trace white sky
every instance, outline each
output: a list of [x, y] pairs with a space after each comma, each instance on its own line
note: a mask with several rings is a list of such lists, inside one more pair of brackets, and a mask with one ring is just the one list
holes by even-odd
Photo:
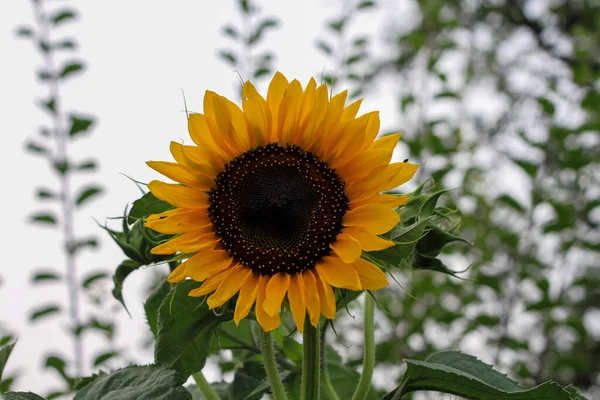
[[[121, 172], [145, 183], [158, 176], [144, 164], [146, 160], [171, 160], [167, 145], [172, 140], [188, 140], [180, 88], [185, 90], [189, 110], [201, 111], [204, 91], [211, 89], [234, 100], [239, 86], [237, 75], [216, 57], [217, 49], [231, 46], [232, 42], [220, 35], [222, 26], [229, 21], [240, 24], [233, 0], [215, 2], [183, 1], [164, 3], [135, 1], [69, 2], [80, 10], [80, 20], [59, 29], [57, 33], [74, 34], [80, 46], [76, 55], [87, 62], [88, 68], [84, 74], [72, 79], [63, 87], [62, 98], [65, 109], [93, 113], [99, 120], [91, 136], [75, 141], [71, 151], [82, 158], [97, 156], [101, 167], [100, 173], [77, 178], [75, 187], [86, 182], [100, 182], [106, 194], [79, 212], [76, 229], [81, 234], [95, 233], [101, 240], [101, 249], [80, 257], [79, 274], [99, 268], [112, 271], [125, 256], [96, 225], [93, 219], [104, 222], [105, 218], [122, 214], [125, 204], [139, 197], [139, 191]], [[0, 72], [0, 130], [3, 140], [0, 150], [3, 221], [3, 260], [0, 272], [0, 323], [20, 338], [8, 364], [7, 375], [19, 372], [15, 390], [32, 390], [41, 393], [60, 388], [54, 376], [42, 368], [43, 354], [60, 349], [61, 355], [70, 356], [71, 346], [65, 334], [66, 321], [52, 317], [32, 325], [27, 322], [32, 308], [47, 302], [66, 303], [66, 291], [59, 285], [31, 285], [30, 278], [33, 270], [39, 267], [51, 267], [63, 271], [57, 231], [37, 227], [27, 223], [27, 215], [36, 210], [53, 208], [51, 203], [41, 205], [34, 197], [36, 186], [57, 187], [57, 181], [41, 158], [25, 153], [24, 144], [29, 137], [39, 138], [36, 128], [47, 122], [45, 114], [33, 103], [35, 98], [46, 93], [33, 77], [41, 60], [30, 44], [14, 36], [15, 26], [34, 22], [31, 6], [28, 1], [6, 0], [0, 3], [0, 52], [3, 56]], [[276, 67], [290, 79], [299, 78], [304, 84], [312, 76], [319, 77], [322, 70], [332, 67], [314, 47], [315, 37], [322, 33], [325, 18], [337, 14], [338, 1], [281, 2], [266, 0], [260, 2], [267, 15], [276, 15], [283, 23], [281, 27], [268, 33], [265, 45], [276, 53]], [[139, 363], [152, 362], [152, 353], [141, 350], [141, 341], [147, 331], [142, 305], [143, 284], [153, 275], [148, 271], [137, 271], [126, 280], [124, 294], [133, 318], [119, 311], [118, 347]], [[382, 127], [391, 127], [394, 116], [393, 90], [370, 93], [361, 111], [382, 110]], [[89, 334], [86, 339], [87, 362], [103, 343]], [[362, 29], [371, 30], [379, 16], [369, 13]]]

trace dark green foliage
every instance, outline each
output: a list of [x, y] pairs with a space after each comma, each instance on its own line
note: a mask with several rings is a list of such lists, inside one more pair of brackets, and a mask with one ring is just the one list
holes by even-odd
[[217, 310], [209, 310], [204, 298], [187, 296], [189, 292], [199, 286], [197, 282], [186, 280], [174, 286], [170, 292], [163, 301], [158, 312], [158, 325], [155, 349], [155, 361], [174, 369], [180, 373], [182, 377], [186, 378], [193, 373], [201, 370], [204, 366], [209, 350], [209, 346], [220, 323], [232, 319], [233, 313], [224, 306], [217, 314]]
[[192, 400], [191, 394], [182, 386], [184, 381], [177, 372], [161, 366], [149, 365], [145, 366], [130, 366], [98, 377], [77, 393], [74, 400], [103, 400], [136, 399], [175, 400]]

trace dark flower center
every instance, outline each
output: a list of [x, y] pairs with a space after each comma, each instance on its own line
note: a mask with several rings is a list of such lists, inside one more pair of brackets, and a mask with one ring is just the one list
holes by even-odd
[[211, 190], [209, 213], [216, 235], [221, 238], [222, 247], [231, 254], [234, 260], [248, 266], [256, 273], [263, 275], [272, 275], [279, 272], [297, 273], [313, 268], [320, 259], [330, 253], [329, 245], [335, 238], [342, 228], [342, 217], [348, 209], [348, 199], [344, 191], [344, 183], [335, 171], [313, 154], [293, 145], [282, 146], [276, 143], [253, 149], [230, 161], [216, 178], [217, 187]]

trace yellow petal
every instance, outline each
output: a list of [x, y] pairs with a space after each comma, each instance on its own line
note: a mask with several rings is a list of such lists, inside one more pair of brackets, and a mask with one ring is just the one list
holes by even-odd
[[223, 270], [230, 266], [233, 260], [227, 252], [222, 250], [211, 250], [209, 251], [202, 251], [193, 256], [188, 260], [186, 270], [187, 276], [199, 282], [201, 282]]
[[240, 293], [236, 303], [234, 314], [234, 321], [236, 325], [239, 325], [240, 321], [246, 317], [250, 311], [256, 299], [258, 291], [259, 281], [259, 275], [251, 274], [246, 280], [240, 289]]
[[[222, 158], [226, 158], [228, 146], [222, 147], [221, 144], [225, 145], [221, 136], [217, 136], [218, 142], [215, 138], [209, 127], [206, 115], [194, 113], [189, 115], [188, 122], [188, 130], [192, 139], [204, 155], [208, 155], [213, 154], [219, 156]], [[205, 99], [205, 105], [206, 103], [206, 97]]]
[[213, 100], [214, 101], [215, 115], [215, 120], [220, 132], [224, 135], [229, 143], [234, 143], [237, 149], [241, 152], [248, 150], [250, 148], [248, 132], [248, 124], [245, 116], [238, 106], [222, 96], [215, 96]]
[[341, 115], [341, 119], [342, 121], [346, 120], [350, 120], [355, 118], [359, 110], [362, 103], [363, 99], [358, 99], [347, 107], [344, 110]]
[[352, 266], [356, 271], [360, 279], [362, 287], [366, 290], [378, 290], [383, 288], [387, 286], [388, 282], [386, 277], [384, 273], [380, 268], [366, 260], [360, 258], [360, 260], [352, 265]]
[[343, 262], [340, 258], [331, 256], [326, 256], [320, 262], [316, 264], [316, 269], [318, 273], [326, 282], [335, 287], [343, 288], [353, 290], [362, 290], [359, 278], [352, 266]]
[[286, 273], [277, 273], [271, 277], [266, 288], [266, 297], [263, 306], [264, 311], [270, 316], [278, 315], [281, 305], [290, 284], [290, 275]]
[[175, 184], [170, 184], [154, 180], [147, 185], [149, 189], [157, 198], [177, 207], [197, 209], [207, 209], [209, 200], [208, 195], [199, 190]]
[[395, 148], [399, 140], [402, 135], [398, 133], [398, 134], [387, 135], [373, 142], [369, 148], [369, 150], [385, 150], [391, 153]]
[[181, 281], [185, 279], [186, 275], [186, 265], [187, 261], [182, 263], [173, 270], [168, 277], [167, 280], [170, 283], [176, 283]]
[[321, 311], [324, 316], [328, 319], [334, 319], [336, 312], [336, 307], [335, 296], [333, 291], [330, 285], [324, 281], [319, 274], [316, 279], [317, 286], [320, 300]]
[[395, 188], [409, 181], [414, 175], [420, 166], [418, 165], [406, 162], [402, 162], [400, 163], [396, 163], [389, 165], [386, 174], [388, 178], [385, 182], [380, 188], [379, 191], [386, 190], [390, 190]]
[[292, 274], [288, 291], [288, 299], [293, 318], [300, 333], [304, 332], [303, 331], [306, 312], [306, 305], [304, 297], [305, 290], [304, 289], [304, 281], [301, 274], [297, 273], [293, 275]]
[[266, 100], [270, 110], [272, 118], [272, 124], [270, 141], [278, 142], [278, 126], [280, 125], [278, 121], [279, 107], [288, 86], [289, 85], [287, 79], [278, 71], [274, 76], [269, 86]]
[[220, 239], [215, 237], [212, 232], [206, 233], [199, 231], [188, 231], [162, 244], [151, 249], [151, 254], [168, 255], [176, 252], [189, 253], [194, 253], [204, 249], [213, 247]]
[[386, 205], [378, 204], [366, 204], [352, 209], [343, 216], [343, 226], [349, 226], [358, 227], [372, 234], [382, 234], [391, 230], [400, 220], [399, 216], [394, 209]]
[[299, 121], [303, 98], [303, 93], [301, 85], [298, 80], [293, 80], [287, 88], [278, 110], [278, 120], [279, 142], [283, 144], [294, 144], [294, 135], [298, 129]]
[[336, 236], [335, 241], [330, 244], [330, 248], [346, 263], [351, 263], [356, 261], [361, 255], [361, 247], [359, 242], [351, 236], [345, 233], [341, 233]]
[[159, 214], [153, 214], [147, 217], [144, 226], [162, 233], [171, 234], [175, 234], [200, 229], [209, 233], [212, 229], [212, 224], [208, 218], [208, 214], [205, 210], [185, 209], [176, 208], [178, 209], [169, 210]]
[[386, 240], [374, 234], [369, 233], [361, 229], [357, 228], [347, 228], [343, 231], [350, 235], [359, 242], [360, 246], [363, 251], [378, 251], [386, 249], [394, 246], [394, 241]]
[[207, 300], [207, 304], [210, 309], [218, 307], [226, 302], [238, 292], [247, 279], [252, 273], [251, 269], [239, 264], [230, 269], [228, 274], [224, 278], [217, 289]]
[[311, 324], [315, 327], [318, 325], [320, 314], [320, 301], [318, 291], [316, 284], [316, 279], [313, 273], [309, 270], [302, 272], [302, 278], [304, 282], [304, 286], [305, 300], [306, 306]]
[[379, 111], [375, 111], [364, 115], [369, 115], [369, 120], [367, 124], [365, 137], [362, 148], [368, 148], [373, 143], [379, 132], [380, 126]]
[[198, 288], [191, 290], [188, 295], [194, 297], [200, 297], [205, 295], [216, 290], [222, 282], [224, 278], [228, 275], [232, 268], [229, 268], [215, 275], [204, 281], [202, 285]]
[[257, 299], [255, 308], [257, 321], [261, 326], [265, 332], [271, 331], [277, 328], [280, 324], [280, 318], [278, 314], [274, 316], [270, 316], [265, 312], [263, 307], [266, 297], [266, 287], [269, 282], [270, 277], [266, 276], [262, 276], [259, 283]]
[[258, 146], [263, 146], [267, 144], [270, 138], [271, 126], [271, 113], [265, 99], [260, 95], [252, 84], [248, 81], [243, 85], [242, 96], [242, 106], [250, 127], [251, 141], [251, 147]]

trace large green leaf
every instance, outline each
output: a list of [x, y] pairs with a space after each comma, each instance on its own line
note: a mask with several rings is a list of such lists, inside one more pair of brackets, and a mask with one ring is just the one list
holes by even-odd
[[44, 398], [34, 393], [30, 392], [8, 392], [4, 394], [3, 395], [5, 400], [45, 400]]
[[398, 388], [384, 396], [384, 400], [401, 399], [404, 394], [416, 391], [436, 391], [455, 395], [474, 400], [485, 400], [489, 399], [502, 400], [563, 400], [583, 399], [583, 397], [570, 395], [569, 391], [554, 382], [546, 382], [533, 388], [525, 388], [476, 358], [456, 351], [444, 351], [431, 355], [426, 361], [406, 360], [408, 366], [400, 385]]
[[160, 213], [168, 210], [174, 207], [172, 205], [156, 198], [150, 191], [138, 199], [133, 202], [133, 206], [129, 213], [128, 218], [128, 223], [131, 224], [150, 215]]
[[188, 296], [190, 290], [197, 288], [199, 284], [191, 280], [185, 280], [176, 285], [170, 292], [162, 303], [158, 313], [158, 331], [155, 348], [155, 361], [177, 370], [185, 379], [193, 373], [203, 368], [209, 352], [209, 347], [216, 330], [221, 322], [232, 319], [232, 313], [227, 310], [222, 310], [218, 316], [214, 310], [209, 310], [204, 298], [192, 297]]
[[85, 387], [75, 396], [75, 400], [113, 400], [136, 399], [169, 400], [191, 400], [191, 394], [183, 387], [184, 381], [178, 373], [163, 366], [148, 365], [146, 366], [130, 366], [99, 377]]

